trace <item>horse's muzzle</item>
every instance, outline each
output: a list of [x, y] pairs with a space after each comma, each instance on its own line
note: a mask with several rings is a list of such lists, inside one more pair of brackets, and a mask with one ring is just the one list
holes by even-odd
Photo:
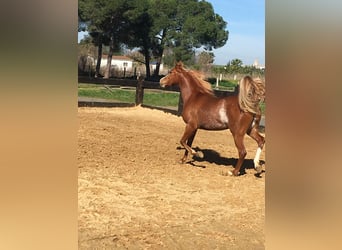
[[162, 79], [161, 77], [159, 84], [160, 82], [160, 86], [164, 88], [166, 85], [164, 81], [166, 79], [163, 79], [166, 77], [163, 77]]

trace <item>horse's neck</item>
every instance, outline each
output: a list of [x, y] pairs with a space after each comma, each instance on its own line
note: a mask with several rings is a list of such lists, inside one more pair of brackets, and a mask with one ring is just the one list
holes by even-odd
[[187, 103], [190, 98], [194, 93], [193, 85], [192, 87], [190, 83], [185, 77], [183, 80], [179, 85], [182, 98], [184, 106]]

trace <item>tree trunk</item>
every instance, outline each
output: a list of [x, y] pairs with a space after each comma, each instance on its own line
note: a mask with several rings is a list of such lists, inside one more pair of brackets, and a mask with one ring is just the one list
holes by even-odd
[[95, 73], [95, 78], [97, 78], [100, 74], [100, 70], [102, 55], [102, 34], [100, 34], [98, 38], [98, 50], [97, 63]]
[[162, 64], [162, 59], [164, 48], [164, 39], [166, 35], [167, 30], [165, 29], [163, 29], [160, 39], [160, 43], [159, 47], [156, 51], [156, 55], [155, 55], [157, 59], [155, 73], [154, 71], [154, 76], [158, 76], [159, 74], [160, 68], [161, 62]]
[[109, 52], [107, 60], [107, 63], [104, 76], [104, 79], [108, 79], [110, 77], [111, 65], [112, 57], [114, 49], [114, 41], [113, 37], [111, 37], [110, 44]]
[[150, 73], [150, 56], [148, 51], [149, 50], [145, 51], [144, 55], [145, 59], [146, 73], [146, 78], [150, 78], [151, 74]]
[[160, 67], [162, 59], [162, 55], [158, 55], [157, 61], [156, 64], [156, 68], [154, 74], [154, 76], [158, 76], [159, 75]]

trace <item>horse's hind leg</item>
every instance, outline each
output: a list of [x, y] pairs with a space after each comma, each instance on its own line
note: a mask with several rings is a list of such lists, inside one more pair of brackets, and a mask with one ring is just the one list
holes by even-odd
[[262, 168], [260, 164], [260, 155], [264, 146], [265, 142], [265, 141], [264, 137], [260, 135], [257, 128], [258, 128], [258, 124], [254, 125], [248, 135], [252, 138], [257, 142], [258, 146], [255, 157], [254, 158], [254, 165], [255, 169], [259, 174], [262, 170]]
[[247, 154], [243, 141], [244, 137], [243, 135], [234, 135], [234, 141], [236, 146], [238, 150], [239, 158], [237, 163], [232, 173], [234, 176], [238, 176], [239, 174], [240, 169], [245, 158]]
[[183, 135], [180, 141], [180, 144], [185, 148], [185, 152], [183, 157], [181, 160], [182, 163], [185, 163], [187, 158], [188, 154], [189, 153], [193, 155], [196, 155], [196, 151], [191, 148], [191, 146], [197, 131], [197, 128], [194, 126], [189, 125], [191, 124], [187, 124]]

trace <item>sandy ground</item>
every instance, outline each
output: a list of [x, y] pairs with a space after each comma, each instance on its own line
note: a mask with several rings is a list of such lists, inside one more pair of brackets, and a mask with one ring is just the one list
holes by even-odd
[[[204, 159], [196, 159], [186, 164], [178, 163], [184, 152], [180, 147], [179, 141], [184, 129], [182, 118], [156, 110], [138, 107], [132, 108], [78, 108], [79, 127], [78, 136], [78, 162], [79, 176], [78, 180], [79, 224], [79, 249], [265, 249], [264, 225], [265, 215], [265, 183], [266, 173], [262, 173], [262, 178], [256, 178], [252, 162], [257, 146], [251, 138], [245, 136], [245, 144], [248, 152], [244, 165], [246, 174], [238, 177], [227, 176], [228, 170], [232, 170], [237, 158], [237, 152], [230, 131], [198, 131], [192, 147], [201, 149], [204, 154]], [[261, 160], [265, 160], [265, 149], [261, 155]]]

